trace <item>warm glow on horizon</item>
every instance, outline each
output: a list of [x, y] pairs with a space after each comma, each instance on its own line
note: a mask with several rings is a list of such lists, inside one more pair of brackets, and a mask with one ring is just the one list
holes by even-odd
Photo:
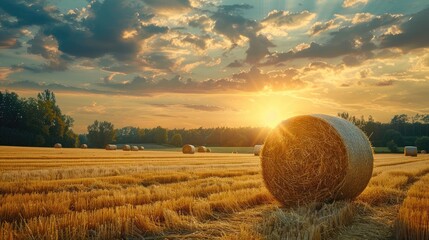
[[257, 116], [260, 117], [263, 124], [265, 126], [272, 128], [276, 127], [282, 120], [284, 120], [279, 112], [279, 108], [274, 107], [266, 110], [259, 115]]

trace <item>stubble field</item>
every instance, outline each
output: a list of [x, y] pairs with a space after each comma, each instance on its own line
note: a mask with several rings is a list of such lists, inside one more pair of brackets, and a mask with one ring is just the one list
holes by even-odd
[[260, 158], [249, 154], [198, 153], [189, 156], [178, 152], [166, 152], [146, 151], [132, 152], [85, 149], [62, 149], [7, 147], [0, 147], [0, 239], [235, 239], [391, 239], [397, 237], [401, 239], [429, 239], [429, 155], [420, 155], [414, 158], [401, 155], [376, 154], [373, 176], [367, 188], [357, 199], [351, 202], [337, 202], [326, 204], [316, 204], [290, 209], [283, 208], [265, 189], [260, 171]]

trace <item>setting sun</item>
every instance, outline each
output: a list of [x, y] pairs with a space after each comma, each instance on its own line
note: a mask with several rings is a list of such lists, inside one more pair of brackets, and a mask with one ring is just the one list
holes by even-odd
[[274, 108], [270, 108], [272, 109], [268, 109], [262, 114], [261, 115], [261, 120], [263, 123], [263, 125], [268, 127], [273, 128], [277, 126], [277, 124], [284, 120], [279, 112], [279, 110]]

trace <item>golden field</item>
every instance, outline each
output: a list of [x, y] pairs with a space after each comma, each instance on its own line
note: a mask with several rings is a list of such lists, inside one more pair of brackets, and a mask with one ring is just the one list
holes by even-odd
[[414, 157], [385, 154], [376, 155], [373, 176], [367, 188], [357, 199], [351, 202], [337, 202], [326, 204], [316, 204], [290, 209], [283, 208], [265, 189], [260, 171], [260, 158], [249, 154], [198, 153], [189, 156], [178, 152], [164, 152], [146, 151], [132, 152], [85, 149], [67, 149], [0, 147], [0, 239], [227, 239], [391, 239], [396, 237], [402, 239], [429, 239], [429, 233], [429, 155]]

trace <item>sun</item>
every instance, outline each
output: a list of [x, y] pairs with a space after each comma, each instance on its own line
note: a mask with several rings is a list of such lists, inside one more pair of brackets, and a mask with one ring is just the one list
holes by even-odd
[[280, 114], [279, 114], [278, 110], [274, 109], [268, 109], [260, 116], [262, 117], [261, 121], [263, 121], [263, 125], [268, 127], [273, 128], [277, 126], [283, 119], [282, 119]]

